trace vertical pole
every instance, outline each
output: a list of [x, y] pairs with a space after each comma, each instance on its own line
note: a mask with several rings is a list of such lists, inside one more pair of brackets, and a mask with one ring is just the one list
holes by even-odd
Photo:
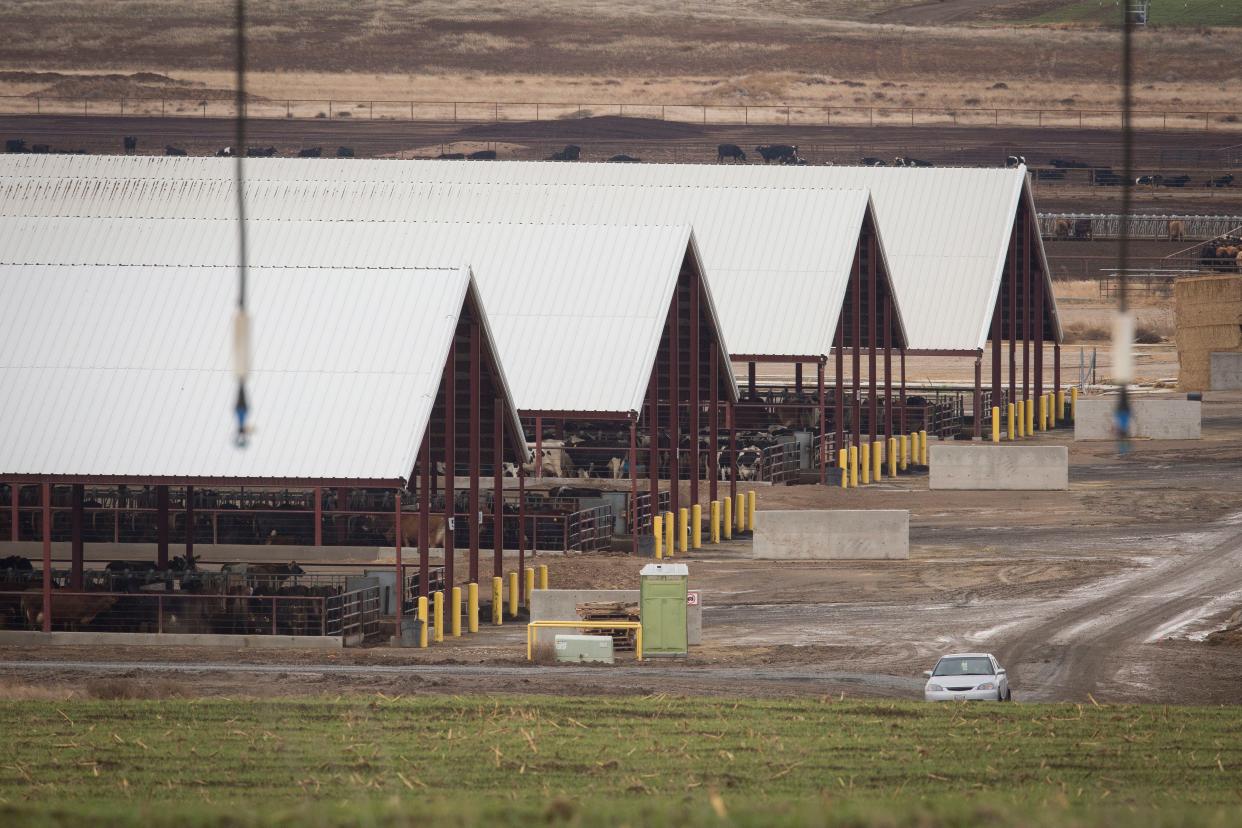
[[854, 279], [852, 323], [853, 327], [852, 375], [854, 416], [852, 425], [853, 443], [856, 447], [861, 445], [861, 418], [862, 414], [861, 403], [861, 296], [862, 286], [861, 246], [856, 252], [853, 265]]
[[187, 563], [193, 559], [195, 538], [195, 523], [194, 490], [194, 486], [187, 486], [185, 494], [186, 502], [186, 508], [185, 517], [186, 521], [185, 532], [185, 556]]
[[[15, 480], [9, 483], [10, 493], [10, 515], [11, 525], [10, 527], [11, 541], [15, 543], [19, 541], [19, 485]], [[114, 527], [116, 520], [116, 516], [114, 512]]]
[[542, 416], [536, 415], [535, 420], [535, 447], [534, 472], [537, 479], [542, 478], [543, 474], [542, 461], [542, 445], [543, 429]]
[[892, 328], [891, 297], [886, 289], [883, 305], [884, 353], [885, 422], [885, 445], [888, 445], [893, 434], [894, 425], [892, 391]]
[[1054, 400], [1056, 400], [1058, 405], [1057, 416], [1058, 421], [1062, 418], [1064, 413], [1060, 406], [1061, 398], [1061, 346], [1059, 342], [1054, 342]]
[[876, 441], [878, 430], [877, 363], [877, 348], [881, 342], [878, 333], [880, 312], [877, 299], [877, 270], [875, 258], [875, 233], [868, 233], [868, 276], [869, 282], [868, 293], [869, 311], [868, 334], [869, 392], [870, 396], [869, 407], [869, 433], [872, 444]]
[[450, 346], [444, 377], [445, 389], [444, 461], [445, 475], [443, 491], [445, 500], [444, 513], [444, 540], [443, 557], [445, 581], [445, 588], [451, 588], [455, 582], [455, 480], [456, 458], [456, 400], [457, 346], [454, 336], [454, 341]]
[[395, 613], [396, 635], [400, 640], [405, 597], [405, 586], [403, 556], [403, 531], [401, 489], [395, 489], [394, 516], [394, 539], [395, 585]]
[[80, 484], [73, 484], [71, 488], [71, 554], [70, 589], [81, 590], [83, 586], [83, 528], [84, 486]]
[[680, 499], [680, 432], [679, 413], [681, 391], [680, 380], [679, 313], [680, 281], [675, 289], [669, 314], [669, 368], [670, 372], [669, 391], [670, 451], [669, 479], [670, 497], [670, 508], [673, 513], [678, 513]]
[[[312, 491], [312, 495], [314, 499], [313, 507], [314, 513], [313, 542], [316, 547], [322, 546], [323, 500], [323, 492], [322, 487], [315, 487]], [[190, 496], [188, 491], [187, 497], [189, 500]]]
[[429, 594], [430, 571], [429, 558], [430, 489], [432, 476], [431, 471], [430, 427], [428, 427], [421, 447], [419, 465], [419, 531], [417, 540], [419, 553], [419, 595], [424, 601]]
[[52, 586], [51, 535], [51, 488], [50, 483], [41, 483], [41, 499], [42, 573], [42, 632], [50, 633], [52, 625], [52, 613], [51, 590]]
[[[498, 394], [494, 402], [493, 445], [493, 531], [494, 535], [493, 552], [493, 574], [501, 573], [504, 543], [504, 500], [503, 496], [504, 484], [503, 472], [505, 407], [503, 400]], [[477, 573], [471, 582], [477, 585], [479, 579]]]
[[709, 343], [709, 381], [710, 385], [709, 398], [710, 413], [708, 418], [710, 431], [709, 444], [708, 472], [710, 476], [709, 489], [709, 501], [718, 500], [719, 466], [719, 434], [720, 422], [719, 399], [719, 343], [714, 335]]
[[826, 484], [827, 476], [828, 453], [827, 449], [826, 434], [827, 425], [826, 421], [825, 358], [821, 357], [817, 365], [817, 391], [819, 426], [819, 464], [820, 470], [819, 481], [821, 485]]
[[1009, 379], [1009, 402], [1017, 404], [1016, 383], [1016, 345], [1018, 332], [1017, 321], [1017, 290], [1019, 279], [1017, 256], [1017, 239], [1015, 234], [1011, 233], [1009, 272]]
[[982, 435], [983, 416], [982, 397], [982, 354], [980, 353], [975, 359], [974, 374], [973, 417], [974, 422], [973, 429], [973, 435], [975, 439], [980, 439]]
[[756, 363], [752, 361], [748, 363], [748, 396], [754, 398], [756, 394]]
[[1031, 372], [1030, 347], [1032, 338], [1032, 298], [1029, 225], [1025, 220], [1023, 212], [1020, 207], [1019, 218], [1022, 223], [1021, 228], [1023, 244], [1020, 264], [1023, 296], [1022, 301], [1022, 350], [1023, 372], [1023, 400], [1031, 400], [1030, 376]]
[[1001, 364], [1002, 356], [1001, 351], [1002, 329], [1002, 293], [998, 290], [997, 300], [994, 309], [991, 327], [991, 346], [992, 406], [1003, 410], [1001, 383], [1002, 379]]
[[[525, 524], [526, 512], [525, 485], [525, 469], [519, 466], [519, 475], [518, 479], [519, 491], [519, 569], [523, 569], [525, 564], [526, 546]], [[537, 531], [531, 531], [532, 552], [537, 549]], [[532, 521], [532, 528], [537, 530], [537, 521]], [[497, 572], [496, 577], [500, 577], [502, 573]]]
[[839, 319], [836, 335], [835, 355], [836, 361], [835, 366], [834, 391], [836, 447], [839, 451], [845, 445], [844, 422], [844, 331], [845, 321], [844, 309]]
[[795, 393], [799, 396], [801, 396], [803, 391], [803, 365], [800, 361], [795, 364]]
[[628, 460], [630, 476], [630, 490], [628, 526], [632, 541], [632, 551], [633, 555], [638, 555], [638, 509], [637, 505], [638, 489], [637, 464], [637, 414], [633, 414], [630, 419]]
[[647, 426], [649, 434], [648, 467], [650, 507], [651, 515], [656, 515], [659, 511], [659, 453], [660, 429], [658, 411], [658, 386], [659, 366], [657, 362], [652, 371], [649, 384], [649, 410]]
[[906, 365], [906, 349], [904, 345], [899, 348], [900, 376], [900, 401], [901, 409], [899, 426], [899, 430], [902, 435], [907, 434], [907, 418]]
[[470, 326], [470, 360], [469, 364], [470, 400], [469, 425], [469, 522], [469, 582], [477, 582], [479, 575], [481, 493], [480, 488], [481, 444], [481, 410], [482, 402], [481, 379], [481, 327], [478, 318], [472, 318]]
[[169, 527], [169, 488], [165, 485], [156, 486], [157, 513], [156, 518], [157, 550], [157, 565], [160, 570], [166, 570], [168, 565]]
[[690, 493], [690, 504], [695, 505], [700, 504], [700, 481], [701, 477], [699, 423], [701, 393], [700, 382], [701, 355], [700, 328], [700, 286], [698, 273], [691, 273], [689, 281], [689, 346], [688, 350], [689, 368], [689, 418], [688, 426], [690, 441]]
[[[1037, 398], [1042, 398], [1044, 385], [1043, 379], [1044, 367], [1043, 353], [1044, 349], [1045, 293], [1045, 282], [1043, 273], [1033, 269], [1034, 293], [1034, 334], [1035, 338], [1034, 353], [1034, 393]], [[1031, 233], [1028, 222], [1027, 234], [1029, 239]]]
[[736, 429], [736, 409], [733, 403], [729, 402], [726, 407], [726, 413], [728, 421], [729, 433], [730, 477], [730, 497], [736, 502], [737, 492], [738, 464], [737, 466], [738, 452]]

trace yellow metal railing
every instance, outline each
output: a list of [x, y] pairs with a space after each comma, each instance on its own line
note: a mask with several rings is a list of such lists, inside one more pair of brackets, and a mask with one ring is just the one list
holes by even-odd
[[540, 620], [530, 622], [527, 627], [527, 661], [533, 660], [533, 650], [536, 633], [538, 629], [549, 628], [590, 629], [634, 629], [636, 633], [635, 643], [636, 651], [636, 660], [643, 661], [643, 638], [641, 622], [625, 621], [562, 621]]

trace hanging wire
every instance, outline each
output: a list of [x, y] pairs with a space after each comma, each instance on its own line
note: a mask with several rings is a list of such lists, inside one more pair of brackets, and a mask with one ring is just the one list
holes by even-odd
[[1114, 417], [1114, 427], [1119, 455], [1128, 453], [1131, 413], [1128, 386], [1133, 379], [1133, 353], [1134, 321], [1129, 309], [1128, 294], [1128, 275], [1131, 256], [1130, 220], [1132, 212], [1132, 195], [1134, 183], [1132, 109], [1134, 16], [1130, 0], [1121, 4], [1123, 18], [1121, 75], [1122, 97], [1122, 173], [1121, 224], [1119, 236], [1118, 296], [1119, 300], [1113, 335], [1113, 379], [1119, 390]]
[[244, 190], [244, 161], [246, 142], [246, 99], [245, 84], [246, 64], [245, 11], [244, 0], [235, 0], [236, 55], [235, 144], [233, 148], [234, 162], [234, 188], [236, 196], [238, 243], [238, 283], [237, 306], [233, 328], [233, 355], [234, 371], [238, 381], [238, 391], [234, 408], [237, 422], [236, 445], [240, 448], [246, 447], [248, 439], [247, 421], [249, 410], [245, 384], [249, 373], [249, 318], [247, 310], [247, 236]]

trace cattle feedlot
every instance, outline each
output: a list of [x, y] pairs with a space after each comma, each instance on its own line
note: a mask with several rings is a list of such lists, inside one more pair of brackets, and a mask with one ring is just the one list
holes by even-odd
[[[1174, 0], [874, 0], [485, 4], [470, 0], [18, 1], [0, 12], [0, 514], [0, 824], [18, 826], [889, 826], [897, 828], [1221, 827], [1240, 824], [1242, 786], [1242, 114], [1235, 105], [1242, 16], [1227, 3]], [[1133, 45], [1131, 153], [1122, 130], [1122, 37]], [[238, 96], [238, 32], [246, 48], [245, 98]]]

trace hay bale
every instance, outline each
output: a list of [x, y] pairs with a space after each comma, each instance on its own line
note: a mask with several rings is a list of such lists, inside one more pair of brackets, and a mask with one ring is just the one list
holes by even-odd
[[1176, 340], [1180, 366], [1178, 388], [1185, 391], [1207, 390], [1210, 384], [1210, 356], [1212, 352], [1242, 350], [1242, 276], [1221, 274], [1208, 276], [1180, 278], [1174, 285]]

